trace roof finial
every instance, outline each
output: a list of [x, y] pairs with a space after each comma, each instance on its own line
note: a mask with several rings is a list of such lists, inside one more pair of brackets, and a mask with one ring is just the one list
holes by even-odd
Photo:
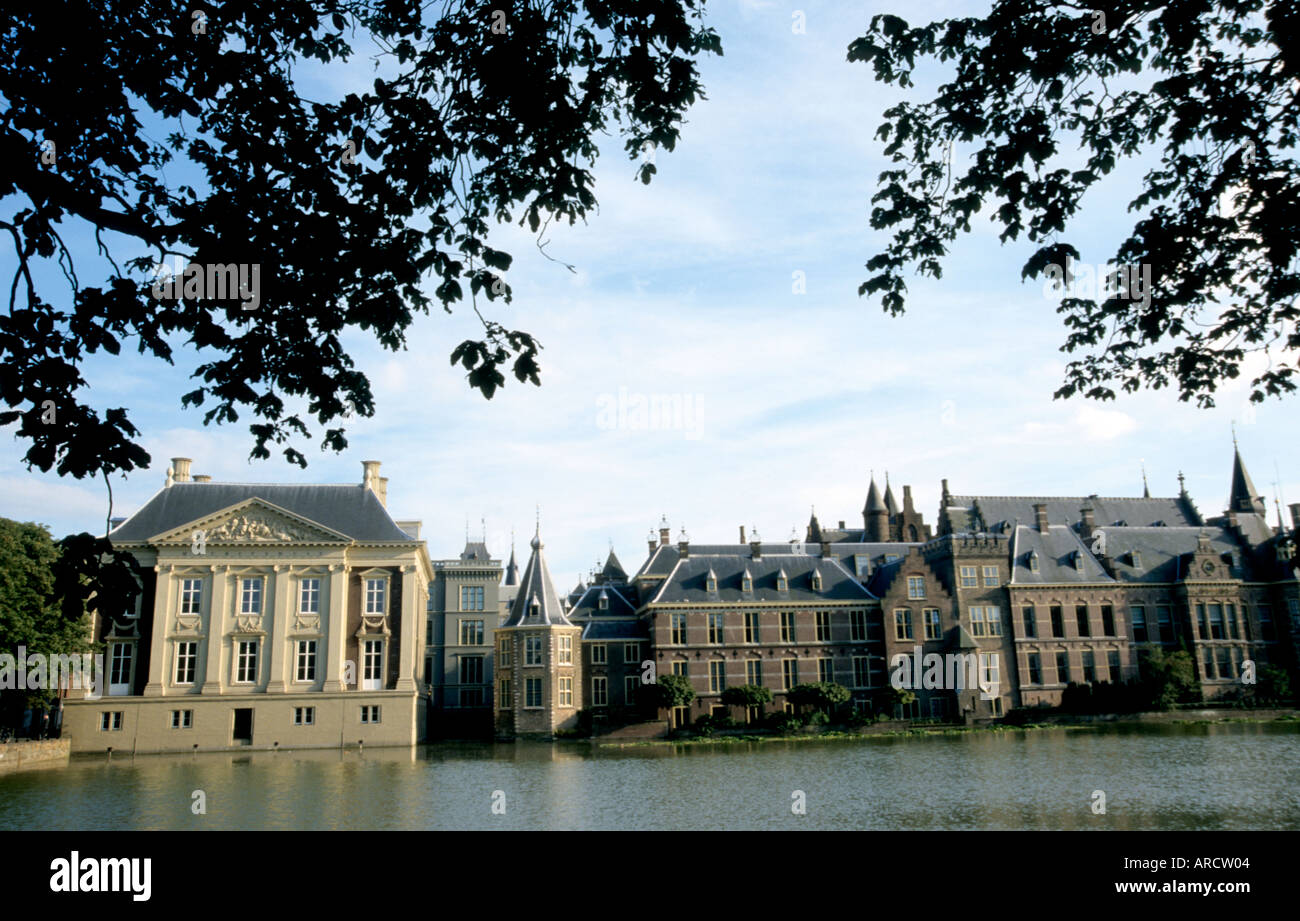
[[1140, 461], [1144, 488], [1144, 498], [1151, 498], [1145, 468], [1144, 460]]
[[1183, 472], [1180, 470], [1177, 477], [1180, 485], [1180, 495], [1186, 495], [1185, 482], [1185, 478]]
[[469, 522], [468, 515], [466, 515], [465, 522], [465, 540], [468, 545], [470, 538], [469, 526]]
[[1237, 438], [1235, 428], [1235, 420], [1231, 420], [1230, 425], [1232, 433], [1232, 438], [1234, 446], [1235, 450], [1238, 446]]
[[486, 531], [485, 518], [481, 518], [481, 537], [484, 544], [486, 543]]

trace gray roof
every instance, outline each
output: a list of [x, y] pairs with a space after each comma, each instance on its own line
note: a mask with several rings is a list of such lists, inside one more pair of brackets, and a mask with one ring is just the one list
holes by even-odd
[[633, 620], [613, 621], [602, 621], [589, 621], [585, 626], [582, 635], [582, 640], [617, 640], [644, 639], [648, 638], [646, 625], [642, 622]]
[[1036, 520], [1034, 504], [1045, 503], [1049, 524], [1072, 525], [1079, 521], [1081, 508], [1092, 507], [1096, 525], [1102, 527], [1120, 524], [1136, 527], [1157, 526], [1199, 526], [1203, 522], [1190, 501], [1181, 498], [1101, 497], [1095, 496], [1061, 497], [955, 496], [950, 496], [946, 512], [953, 532], [986, 532], [1005, 522], [1032, 526]]
[[[870, 593], [837, 561], [813, 556], [789, 554], [787, 545], [775, 545], [787, 547], [785, 555], [763, 553], [760, 559], [754, 559], [747, 551], [739, 554], [737, 547], [723, 547], [729, 552], [713, 553], [706, 547], [691, 547], [689, 558], [681, 559], [649, 603], [724, 603], [854, 601], [871, 599]], [[741, 583], [746, 572], [750, 574], [753, 589], [745, 592]], [[716, 577], [716, 591], [708, 591], [707, 580], [711, 570]], [[787, 578], [787, 589], [778, 589], [778, 574], [783, 570]], [[821, 590], [813, 589], [812, 573], [821, 572]]]
[[518, 569], [515, 558], [515, 551], [512, 545], [511, 553], [505, 576], [504, 585], [509, 586], [514, 586], [518, 584]]
[[1254, 580], [1252, 555], [1241, 546], [1225, 528], [1210, 526], [1203, 528], [1122, 528], [1106, 529], [1106, 552], [1113, 562], [1117, 580], [1128, 582], [1174, 582], [1187, 577], [1191, 557], [1197, 549], [1199, 537], [1203, 534], [1208, 537], [1210, 547], [1221, 559], [1229, 560], [1235, 552], [1238, 567], [1230, 572], [1233, 577]]
[[571, 626], [570, 621], [566, 617], [542, 553], [544, 545], [537, 533], [531, 541], [532, 552], [521, 577], [518, 590], [509, 614], [503, 627], [552, 625]]
[[[568, 613], [569, 618], [573, 620], [594, 618], [626, 617], [635, 615], [635, 607], [619, 590], [611, 585], [594, 585], [587, 588], [573, 604]], [[607, 608], [600, 608], [600, 599], [603, 594], [607, 600]]]
[[162, 489], [109, 535], [115, 543], [140, 542], [251, 499], [256, 498], [361, 542], [414, 542], [412, 538], [396, 524], [372, 490], [361, 485], [307, 485], [202, 483], [184, 482]]
[[[1114, 581], [1088, 549], [1073, 528], [1062, 525], [1050, 525], [1047, 533], [1040, 533], [1037, 528], [1022, 526], [1016, 529], [1013, 546], [1012, 583], [1021, 585], [1073, 583], [1098, 583]], [[1038, 569], [1033, 571], [1031, 559], [1036, 554]], [[1076, 567], [1076, 560], [1081, 560], [1081, 568]]]
[[609, 554], [602, 570], [599, 575], [599, 582], [614, 582], [621, 583], [627, 581], [627, 574], [617, 557], [611, 546]]
[[1228, 507], [1239, 513], [1252, 513], [1266, 517], [1267, 507], [1264, 498], [1258, 494], [1234, 442], [1234, 459], [1230, 494]]
[[887, 507], [882, 499], [879, 491], [873, 476], [870, 482], [869, 489], [863, 510], [864, 514], [875, 512], [888, 512]]
[[491, 556], [486, 547], [485, 543], [477, 542], [467, 541], [460, 557], [461, 561], [490, 562]]

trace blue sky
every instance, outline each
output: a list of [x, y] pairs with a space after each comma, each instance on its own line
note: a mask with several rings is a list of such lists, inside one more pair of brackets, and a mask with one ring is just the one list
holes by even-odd
[[[656, 154], [657, 177], [644, 187], [613, 136], [595, 168], [600, 212], [585, 226], [552, 228], [548, 251], [578, 272], [545, 259], [519, 227], [502, 226], [495, 245], [513, 253], [514, 303], [495, 312], [504, 323], [532, 332], [543, 344], [541, 389], [512, 382], [490, 402], [471, 390], [447, 356], [458, 341], [477, 334], [469, 310], [419, 318], [404, 352], [393, 354], [355, 336], [353, 353], [376, 389], [377, 415], [352, 427], [344, 455], [311, 452], [306, 472], [277, 459], [250, 464], [247, 426], [203, 427], [200, 413], [179, 406], [193, 360], [170, 368], [128, 356], [97, 361], [86, 369], [97, 406], [129, 405], [154, 467], [114, 482], [115, 516], [130, 513], [161, 487], [170, 456], [193, 457], [195, 471], [228, 482], [360, 482], [362, 459], [382, 460], [394, 516], [421, 519], [434, 558], [456, 555], [468, 520], [475, 539], [484, 527], [493, 554], [508, 555], [512, 527], [524, 554], [538, 505], [551, 568], [565, 589], [614, 545], [628, 567], [638, 565], [661, 515], [699, 541], [734, 541], [738, 524], [780, 541], [805, 525], [812, 505], [823, 522], [858, 521], [870, 475], [912, 485], [917, 505], [933, 523], [943, 477], [956, 493], [1140, 495], [1143, 462], [1154, 494], [1175, 495], [1179, 469], [1203, 514], [1222, 511], [1231, 467], [1231, 420], [1256, 483], [1271, 498], [1277, 465], [1283, 499], [1300, 500], [1294, 401], [1249, 407], [1244, 382], [1223, 387], [1215, 410], [1200, 410], [1167, 393], [1145, 393], [1106, 403], [1052, 400], [1066, 360], [1058, 350], [1066, 334], [1040, 284], [1019, 283], [1031, 243], [1000, 245], [994, 225], [982, 220], [955, 246], [941, 281], [912, 280], [906, 316], [893, 319], [855, 292], [884, 237], [869, 227], [870, 199], [885, 161], [873, 133], [898, 91], [874, 84], [869, 67], [846, 62], [846, 48], [878, 11], [898, 12], [913, 23], [988, 7], [958, 2], [791, 3], [723, 0], [709, 7], [726, 55], [702, 62], [708, 98], [692, 109], [677, 151]], [[1, 515], [47, 523], [56, 534], [102, 528], [107, 504], [103, 484], [29, 472], [20, 461], [25, 445], [9, 439], [0, 458]], [[1139, 171], [1122, 168], [1067, 236], [1091, 262], [1106, 263], [1133, 218], [1124, 211]], [[636, 400], [677, 400], [684, 410], [675, 428], [634, 427]], [[370, 80], [363, 58], [327, 76], [342, 91]], [[795, 9], [805, 14], [805, 34], [791, 31]], [[795, 273], [803, 273], [807, 293], [794, 293]], [[938, 72], [923, 73], [918, 96]]]

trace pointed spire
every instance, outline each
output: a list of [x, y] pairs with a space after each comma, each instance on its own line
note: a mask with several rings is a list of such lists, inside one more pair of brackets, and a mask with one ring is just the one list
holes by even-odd
[[1234, 458], [1231, 490], [1228, 507], [1232, 512], [1266, 515], [1266, 503], [1262, 496], [1258, 494], [1244, 464], [1237, 446], [1234, 430]]
[[600, 574], [601, 583], [612, 582], [627, 582], [627, 574], [616, 555], [611, 543], [610, 550]]
[[518, 567], [516, 563], [515, 550], [515, 536], [514, 529], [512, 528], [510, 557], [506, 572], [504, 584], [507, 586], [513, 586], [518, 584]]
[[532, 551], [519, 582], [519, 589], [504, 627], [543, 625], [572, 625], [565, 615], [542, 552], [544, 547], [540, 534], [540, 516], [538, 516], [537, 530], [530, 544]]
[[899, 507], [889, 483], [889, 478], [887, 470], [886, 473], [886, 487], [884, 495], [884, 505], [890, 516], [898, 515]]
[[814, 543], [821, 543], [823, 539], [822, 531], [815, 513], [815, 508], [813, 506], [807, 532], [807, 541]]
[[1186, 498], [1187, 494], [1185, 486], [1185, 477], [1182, 471], [1180, 470], [1177, 477], [1180, 486], [1179, 493], [1180, 497]]
[[1144, 489], [1143, 498], [1151, 498], [1144, 462], [1141, 465], [1142, 477]]
[[869, 490], [863, 510], [864, 515], [869, 514], [883, 512], [888, 513], [888, 510], [883, 501], [881, 495], [875, 482], [873, 473], [870, 482]]

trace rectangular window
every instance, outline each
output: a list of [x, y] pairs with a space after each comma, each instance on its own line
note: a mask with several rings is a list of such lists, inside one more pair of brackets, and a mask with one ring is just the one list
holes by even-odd
[[318, 614], [320, 610], [320, 588], [321, 580], [317, 578], [302, 578], [300, 582], [299, 613], [307, 614]]
[[596, 707], [604, 707], [608, 705], [608, 683], [607, 678], [600, 676], [595, 676], [592, 680], [592, 704]]
[[1034, 606], [1031, 605], [1022, 607], [1022, 620], [1025, 638], [1037, 638], [1036, 625], [1036, 610]]
[[461, 686], [458, 691], [459, 701], [459, 707], [470, 708], [475, 708], [483, 706], [483, 699], [484, 690], [480, 687], [465, 687]]
[[511, 639], [507, 636], [499, 637], [498, 648], [498, 663], [500, 667], [507, 668], [512, 666], [512, 654]]
[[432, 646], [434, 643], [434, 622], [431, 618], [426, 621], [426, 646]]
[[106, 711], [101, 713], [101, 723], [100, 727], [101, 731], [121, 731], [123, 724], [123, 711]]
[[675, 613], [671, 615], [671, 633], [672, 637], [671, 642], [675, 645], [684, 645], [686, 642], [686, 615], [681, 613]]
[[823, 611], [819, 611], [815, 613], [816, 636], [816, 640], [821, 642], [830, 641], [831, 637], [831, 617], [830, 612]]
[[855, 611], [850, 612], [851, 636], [851, 641], [858, 642], [867, 640], [867, 626], [866, 611]]
[[1206, 647], [1203, 651], [1203, 670], [1205, 679], [1216, 679], [1214, 655], [1214, 651], [1212, 647]]
[[625, 676], [624, 681], [624, 690], [625, 696], [624, 701], [626, 706], [630, 707], [635, 705], [640, 682], [638, 676]]
[[708, 616], [708, 641], [712, 644], [721, 644], [723, 641], [723, 615], [720, 613], [710, 613]]
[[979, 662], [985, 684], [995, 687], [1000, 685], [1000, 657], [998, 653], [979, 653]]
[[525, 708], [540, 708], [542, 705], [542, 679], [539, 677], [530, 677], [525, 679]]
[[535, 634], [530, 634], [525, 636], [525, 666], [539, 666], [543, 664], [542, 636]]
[[510, 678], [502, 678], [499, 683], [499, 690], [498, 705], [500, 709], [513, 709], [512, 683]]
[[1236, 605], [1230, 603], [1225, 605], [1225, 618], [1231, 639], [1235, 640], [1240, 639], [1240, 630], [1238, 622]]
[[363, 705], [361, 708], [361, 722], [364, 724], [377, 724], [381, 722], [381, 707], [378, 705]]
[[296, 643], [296, 682], [311, 682], [316, 680], [317, 640], [303, 640]]
[[869, 658], [865, 656], [858, 656], [853, 658], [852, 663], [853, 664], [854, 686], [860, 688], [867, 688], [871, 686], [871, 671], [869, 665]]
[[1107, 653], [1107, 663], [1109, 676], [1109, 680], [1113, 683], [1119, 683], [1122, 679], [1122, 671], [1120, 658], [1120, 654], [1118, 650], [1109, 650]]
[[258, 653], [258, 640], [245, 640], [237, 642], [236, 670], [235, 683], [255, 683], [257, 679]]
[[262, 577], [250, 577], [241, 579], [241, 589], [240, 612], [245, 615], [253, 615], [260, 614], [262, 610], [262, 589], [263, 581]]
[[914, 600], [918, 599], [923, 600], [926, 596], [924, 576], [907, 576], [908, 598]]
[[1094, 653], [1090, 650], [1084, 650], [1082, 653], [1082, 670], [1083, 678], [1086, 683], [1094, 683], [1097, 679], [1096, 674]]
[[926, 640], [939, 639], [941, 635], [940, 613], [938, 609], [928, 608], [923, 611], [924, 632]]
[[762, 686], [762, 665], [761, 660], [753, 659], [746, 660], [746, 681], [748, 684]]
[[1136, 605], [1130, 607], [1130, 615], [1135, 642], [1148, 642], [1148, 636], [1145, 607]]
[[484, 586], [460, 586], [460, 611], [483, 611], [485, 603]]
[[1167, 606], [1157, 606], [1157, 613], [1159, 633], [1159, 638], [1162, 643], [1169, 644], [1174, 643], [1176, 638], [1175, 630], [1172, 618], [1171, 608]]
[[305, 726], [314, 724], [314, 707], [295, 707], [293, 724], [297, 726]]
[[371, 578], [366, 580], [365, 597], [365, 612], [370, 615], [381, 615], [386, 613], [386, 580], [382, 578]]
[[985, 617], [985, 609], [981, 606], [972, 606], [970, 610], [971, 631], [973, 636], [978, 637], [982, 637], [987, 635], [987, 627]]
[[744, 619], [745, 643], [759, 643], [759, 616], [758, 612], [745, 612]]
[[173, 710], [171, 713], [171, 728], [176, 729], [188, 729], [193, 727], [193, 710]]
[[182, 580], [180, 614], [197, 614], [201, 613], [202, 579], [187, 579]]
[[1101, 611], [1103, 631], [1103, 636], [1112, 637], [1116, 636], [1114, 610], [1112, 605], [1106, 604], [1101, 606]]
[[1028, 683], [1034, 685], [1040, 685], [1043, 683], [1042, 679], [1041, 658], [1039, 653], [1028, 653]]
[[909, 640], [913, 638], [911, 613], [910, 609], [896, 609], [894, 613], [895, 615], [896, 639], [903, 640]]
[[195, 683], [197, 660], [197, 641], [184, 641], [176, 644], [175, 681], [176, 685], [189, 685]]
[[129, 694], [132, 671], [133, 643], [113, 643], [110, 660], [109, 690], [112, 695], [124, 695]]
[[1209, 604], [1208, 609], [1211, 639], [1220, 640], [1227, 638], [1224, 621], [1223, 612], [1223, 606], [1220, 604]]
[[484, 680], [484, 656], [460, 656], [459, 661], [459, 667], [460, 685], [473, 685], [482, 684]]
[[1068, 652], [1062, 651], [1058, 651], [1055, 655], [1056, 663], [1057, 683], [1064, 685], [1070, 683], [1071, 677], [1068, 656]]
[[710, 693], [719, 693], [725, 689], [725, 662], [722, 660], [711, 660], [709, 663], [709, 671]]
[[1052, 631], [1052, 636], [1059, 638], [1064, 637], [1063, 619], [1063, 610], [1061, 606], [1057, 605], [1051, 605], [1049, 609]]
[[1216, 648], [1216, 655], [1218, 662], [1218, 671], [1220, 679], [1231, 679], [1235, 677], [1233, 673], [1233, 663], [1231, 657], [1231, 647], [1221, 646]]
[[833, 659], [829, 658], [817, 658], [818, 672], [818, 681], [822, 683], [829, 683], [834, 680], [833, 671]]
[[573, 660], [572, 649], [573, 637], [570, 635], [561, 635], [557, 637], [558, 653], [558, 665], [573, 665]]
[[383, 688], [384, 640], [368, 639], [362, 643], [362, 690], [379, 690]]
[[623, 649], [623, 660], [625, 664], [640, 665], [640, 642], [625, 642]]
[[1206, 613], [1206, 609], [1204, 604], [1197, 604], [1196, 610], [1198, 637], [1203, 640], [1209, 638], [1209, 632], [1208, 619]]
[[797, 660], [793, 659], [784, 659], [782, 662], [782, 690], [788, 691], [798, 683], [797, 678]]
[[484, 641], [484, 620], [461, 619], [460, 624], [460, 645], [482, 645]]
[[995, 587], [1000, 584], [999, 569], [996, 565], [993, 566], [983, 566], [983, 581], [985, 587]]
[[977, 566], [960, 566], [960, 586], [963, 588], [978, 588]]
[[1080, 604], [1076, 606], [1076, 615], [1078, 634], [1081, 637], [1087, 637], [1091, 636], [1090, 629], [1088, 605], [1084, 604]]
[[607, 644], [601, 643], [590, 644], [590, 660], [593, 665], [602, 665], [607, 664]]
[[1265, 642], [1271, 642], [1276, 640], [1276, 634], [1273, 619], [1271, 605], [1262, 604], [1258, 606], [1261, 635], [1261, 640]]
[[570, 676], [563, 676], [558, 679], [559, 702], [557, 706], [564, 707], [573, 707], [573, 678]]

